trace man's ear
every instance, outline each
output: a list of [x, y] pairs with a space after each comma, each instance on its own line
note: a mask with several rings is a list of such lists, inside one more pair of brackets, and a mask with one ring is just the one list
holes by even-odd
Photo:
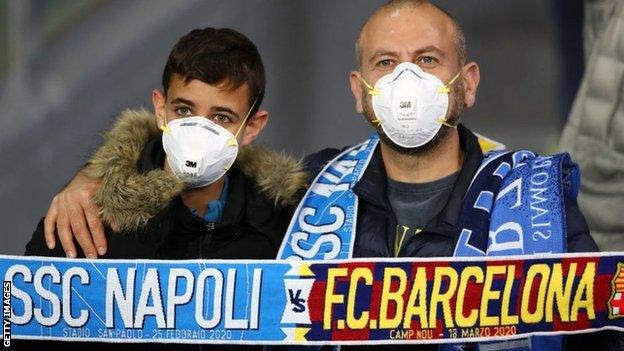
[[464, 90], [464, 99], [466, 107], [469, 108], [475, 104], [476, 98], [477, 89], [479, 84], [480, 78], [480, 73], [479, 68], [476, 62], [468, 62], [462, 69], [462, 75]]
[[252, 143], [258, 136], [264, 128], [268, 121], [269, 115], [268, 111], [264, 110], [259, 110], [253, 115], [248, 118], [247, 125], [243, 127], [244, 129], [242, 135], [241, 146], [246, 146]]
[[163, 92], [155, 88], [152, 93], [152, 100], [154, 111], [156, 118], [158, 127], [159, 127], [165, 124], [166, 104], [166, 98]]
[[355, 108], [358, 113], [363, 114], [362, 88], [362, 84], [360, 79], [361, 77], [361, 73], [357, 71], [351, 71], [349, 78], [351, 90], [353, 95], [355, 99]]

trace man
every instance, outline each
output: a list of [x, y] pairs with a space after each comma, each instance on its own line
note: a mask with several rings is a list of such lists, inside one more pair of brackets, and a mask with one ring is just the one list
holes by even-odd
[[[268, 122], [268, 112], [259, 108], [264, 94], [265, 80], [263, 64], [255, 45], [240, 33], [230, 29], [206, 28], [192, 31], [180, 39], [173, 48], [163, 72], [163, 90], [153, 90], [152, 97], [154, 115], [144, 110], [125, 111], [107, 134], [105, 143], [95, 154], [78, 179], [98, 179], [98, 189], [94, 196], [107, 225], [100, 228], [109, 247], [103, 257], [117, 259], [127, 258], [172, 259], [202, 258], [207, 259], [261, 259], [274, 258], [291, 214], [290, 205], [307, 178], [297, 162], [264, 149], [250, 146]], [[26, 255], [64, 256], [61, 246], [49, 251], [44, 237], [44, 221], [41, 221], [26, 249]], [[111, 344], [70, 343], [62, 346], [110, 349]], [[73, 257], [94, 257], [94, 252], [71, 248]], [[36, 342], [15, 342], [17, 349], [42, 347]], [[159, 345], [123, 345], [122, 349], [135, 348], [140, 349], [155, 348]], [[177, 345], [182, 349], [195, 348], [199, 346]], [[161, 345], [165, 349], [177, 348], [170, 345]], [[59, 235], [66, 229], [59, 226]], [[45, 225], [49, 224], [49, 213]], [[114, 231], [108, 224], [116, 226]]]
[[[350, 190], [359, 201], [357, 216], [353, 249], [347, 257], [452, 257], [462, 236], [461, 223], [464, 199], [483, 159], [483, 148], [492, 142], [479, 138], [458, 122], [462, 109], [474, 105], [479, 81], [479, 68], [475, 62], [466, 62], [465, 40], [457, 23], [445, 12], [425, 1], [392, 1], [376, 11], [363, 28], [357, 42], [359, 70], [351, 73], [350, 81], [358, 112], [362, 113], [377, 131], [380, 141], [378, 145], [374, 136], [369, 143], [373, 147], [360, 178]], [[573, 197], [558, 199], [565, 203], [566, 251], [595, 251], [596, 247]], [[56, 198], [50, 210], [51, 226], [58, 215], [65, 216], [74, 208], [84, 208], [90, 196], [89, 192], [75, 200], [73, 194], [86, 186], [70, 186]], [[340, 162], [339, 150], [327, 149], [308, 157], [307, 167], [311, 175], [317, 174], [329, 162]], [[320, 252], [324, 258], [336, 258], [334, 250], [319, 252], [321, 245], [308, 244], [294, 249], [293, 254], [303, 258], [311, 258]], [[104, 242], [96, 230], [93, 234], [94, 246], [91, 242], [91, 236], [84, 230], [74, 233], [83, 247], [102, 247]], [[312, 192], [331, 189], [319, 177], [312, 187]], [[423, 100], [422, 96], [410, 97], [415, 90], [430, 94], [433, 87], [432, 98]], [[416, 107], [426, 110], [425, 117], [410, 118]], [[411, 349], [437, 349], [436, 345], [422, 345]], [[394, 102], [393, 93], [401, 99], [394, 108], [387, 105]], [[332, 219], [345, 218], [344, 213], [337, 210]], [[60, 237], [63, 243], [70, 242], [73, 236]], [[393, 108], [403, 114], [395, 119]], [[609, 335], [601, 340], [604, 344], [610, 343]], [[601, 343], [592, 341], [594, 348], [601, 348]], [[584, 344], [576, 341], [568, 349]], [[306, 251], [302, 248], [316, 248], [317, 252]], [[340, 180], [337, 174], [325, 176]], [[288, 251], [286, 243], [279, 254]], [[60, 227], [69, 228], [65, 219]], [[341, 188], [343, 184], [334, 184], [334, 188]], [[53, 243], [53, 234], [47, 238]], [[286, 237], [285, 243], [293, 242]], [[586, 336], [583, 340], [595, 339]], [[293, 225], [298, 223], [296, 216]]]
[[[452, 256], [457, 240], [458, 219], [462, 200], [483, 158], [483, 148], [492, 148], [489, 141], [478, 138], [459, 122], [462, 109], [471, 107], [476, 102], [476, 93], [480, 78], [478, 64], [467, 61], [464, 35], [455, 21], [446, 13], [424, 1], [392, 1], [376, 12], [363, 27], [356, 45], [360, 69], [350, 73], [351, 89], [356, 101], [356, 110], [364, 115], [379, 134], [381, 141], [364, 174], [354, 189], [360, 200], [359, 216], [354, 257], [389, 257], [394, 256], [421, 257]], [[405, 147], [392, 137], [383, 126], [372, 104], [375, 94], [373, 87], [378, 80], [392, 72], [400, 63], [411, 62], [421, 67], [423, 71], [434, 75], [442, 82], [447, 83], [450, 92], [448, 112], [437, 133], [427, 142], [415, 147]], [[596, 251], [596, 247], [574, 199], [567, 199], [568, 252]], [[312, 168], [318, 169], [339, 152], [328, 149], [310, 158]], [[458, 73], [459, 79], [453, 80]]]

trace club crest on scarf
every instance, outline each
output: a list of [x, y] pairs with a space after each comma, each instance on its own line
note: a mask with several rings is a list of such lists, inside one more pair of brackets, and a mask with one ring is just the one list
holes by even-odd
[[611, 282], [612, 288], [612, 293], [610, 298], [608, 302], [609, 318], [611, 319], [616, 318], [620, 318], [624, 317], [624, 263], [619, 262], [616, 269], [615, 274]]

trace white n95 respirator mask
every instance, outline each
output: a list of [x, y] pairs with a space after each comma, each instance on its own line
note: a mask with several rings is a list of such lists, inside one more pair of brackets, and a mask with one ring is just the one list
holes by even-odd
[[196, 116], [171, 120], [163, 129], [162, 139], [164, 151], [167, 155], [167, 161], [177, 178], [191, 187], [199, 187], [211, 184], [223, 176], [232, 165], [237, 157], [238, 147], [235, 136], [225, 128], [201, 116]]
[[223, 176], [235, 161], [238, 153], [237, 136], [245, 125], [247, 120], [257, 101], [256, 99], [252, 105], [237, 132], [233, 134], [225, 128], [203, 116], [186, 117], [170, 121], [161, 127], [163, 147], [167, 157], [167, 161], [177, 178], [190, 187], [199, 187], [208, 185], [213, 183]]
[[443, 124], [453, 127], [445, 121], [449, 106], [449, 87], [460, 75], [461, 71], [446, 85], [433, 74], [426, 73], [417, 65], [410, 62], [403, 62], [395, 67], [391, 73], [381, 77], [373, 87], [362, 79], [372, 97], [372, 105], [376, 118], [373, 122], [381, 125], [383, 132], [396, 144], [405, 148], [415, 148], [423, 145], [430, 141], [438, 132]]

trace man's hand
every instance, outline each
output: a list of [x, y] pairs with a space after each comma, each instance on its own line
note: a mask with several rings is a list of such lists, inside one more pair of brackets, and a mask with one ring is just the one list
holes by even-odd
[[45, 238], [48, 248], [52, 249], [56, 246], [55, 228], [67, 257], [74, 258], [77, 254], [73, 241], [74, 235], [87, 258], [95, 258], [106, 253], [107, 247], [103, 225], [99, 217], [99, 210], [93, 201], [93, 196], [99, 187], [99, 183], [85, 175], [82, 169], [63, 190], [54, 197], [44, 221], [45, 233]]

